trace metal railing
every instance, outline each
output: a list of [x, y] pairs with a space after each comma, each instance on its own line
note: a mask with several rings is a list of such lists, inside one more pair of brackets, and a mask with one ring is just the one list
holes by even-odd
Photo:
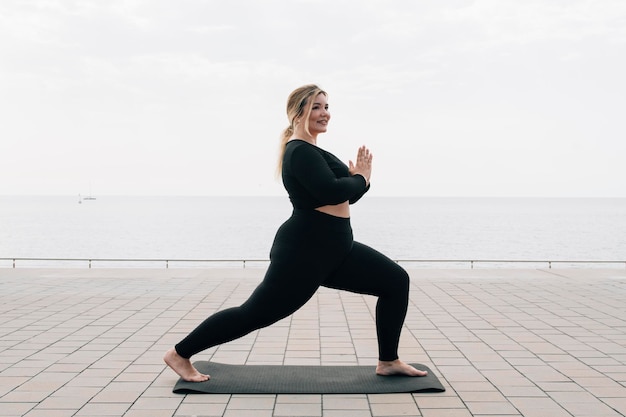
[[259, 264], [268, 264], [270, 259], [171, 259], [131, 258], [44, 258], [22, 257], [14, 258], [0, 258], [0, 261], [8, 261], [12, 263], [12, 267], [16, 269], [18, 261], [45, 263], [75, 263], [79, 262], [88, 264], [88, 268], [92, 268], [93, 264], [98, 263], [102, 264], [109, 263], [144, 264], [159, 264], [164, 265], [166, 269], [169, 268], [171, 263], [190, 264], [241, 264], [244, 269], [250, 263]]
[[[153, 264], [162, 265], [167, 269], [172, 264], [189, 265], [193, 264], [208, 265], [240, 265], [244, 268], [250, 265], [265, 265], [269, 264], [269, 259], [161, 259], [139, 258], [45, 258], [23, 257], [15, 257], [11, 258], [0, 258], [0, 262], [8, 262], [12, 264], [12, 268], [16, 268], [19, 262], [32, 262], [49, 264], [70, 263], [86, 263], [89, 269], [95, 264], [119, 264], [123, 263], [130, 264]], [[545, 265], [550, 269], [555, 265], [591, 265], [595, 266], [622, 265], [626, 268], [626, 260], [510, 260], [480, 259], [459, 259], [455, 260], [447, 259], [393, 259], [398, 264], [422, 264], [467, 265], [472, 269], [478, 265], [486, 265], [497, 266], [503, 264]]]

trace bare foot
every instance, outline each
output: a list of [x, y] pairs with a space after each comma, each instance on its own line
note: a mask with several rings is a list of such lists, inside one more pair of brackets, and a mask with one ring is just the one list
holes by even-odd
[[376, 374], [384, 376], [398, 375], [402, 375], [420, 377], [425, 376], [429, 373], [419, 370], [410, 365], [403, 362], [399, 359], [392, 361], [379, 361], [378, 365], [376, 369]]
[[184, 380], [190, 382], [201, 382], [209, 380], [211, 376], [200, 373], [192, 364], [190, 360], [182, 357], [178, 354], [174, 348], [168, 350], [163, 358], [166, 364]]

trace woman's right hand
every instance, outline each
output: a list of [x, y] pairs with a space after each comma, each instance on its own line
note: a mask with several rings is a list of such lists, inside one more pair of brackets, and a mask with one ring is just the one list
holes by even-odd
[[373, 154], [365, 146], [361, 146], [358, 150], [356, 161], [355, 165], [350, 159], [349, 164], [349, 171], [351, 175], [362, 175], [365, 179], [367, 184], [369, 184], [371, 175]]

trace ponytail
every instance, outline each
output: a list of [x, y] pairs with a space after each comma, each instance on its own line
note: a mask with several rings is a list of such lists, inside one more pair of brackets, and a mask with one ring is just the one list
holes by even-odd
[[293, 134], [294, 130], [293, 125], [289, 125], [283, 132], [281, 138], [279, 149], [279, 155], [277, 167], [276, 172], [276, 178], [280, 177], [282, 173], [282, 164], [283, 158], [285, 151], [287, 142]]

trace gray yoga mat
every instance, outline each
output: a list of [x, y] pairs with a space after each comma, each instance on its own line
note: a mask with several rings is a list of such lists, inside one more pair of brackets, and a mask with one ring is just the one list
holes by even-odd
[[234, 365], [203, 361], [198, 361], [193, 364], [200, 372], [211, 375], [211, 379], [204, 382], [187, 382], [179, 379], [172, 392], [181, 394], [198, 393], [225, 394], [366, 394], [389, 393], [442, 392], [446, 390], [433, 372], [423, 364], [411, 364], [418, 369], [428, 371], [428, 375], [424, 377], [390, 376], [377, 376], [373, 366], [328, 366]]

